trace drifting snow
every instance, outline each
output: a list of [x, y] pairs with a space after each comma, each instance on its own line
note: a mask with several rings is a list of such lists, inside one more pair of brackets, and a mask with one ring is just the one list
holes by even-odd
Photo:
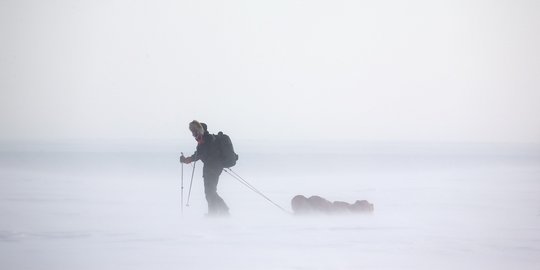
[[[231, 218], [204, 218], [206, 209], [199, 163], [196, 171], [189, 207], [181, 207], [181, 181], [177, 153], [160, 152], [132, 153], [80, 152], [2, 153], [0, 165], [0, 265], [2, 269], [302, 269], [535, 269], [540, 265], [540, 156], [538, 151], [484, 151], [468, 150], [460, 152], [428, 147], [420, 151], [416, 148], [367, 148], [360, 151], [331, 153], [264, 154], [242, 154], [235, 171], [277, 203], [289, 210], [292, 196], [299, 194], [320, 195], [328, 199], [352, 202], [365, 199], [375, 204], [375, 212], [369, 215], [318, 216], [298, 217], [286, 214], [224, 173], [217, 190], [231, 208]], [[191, 167], [186, 165], [184, 183], [184, 205], [187, 197]]]

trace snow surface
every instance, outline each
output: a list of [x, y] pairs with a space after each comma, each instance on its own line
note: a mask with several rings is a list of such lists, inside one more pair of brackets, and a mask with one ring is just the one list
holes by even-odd
[[[375, 213], [368, 215], [298, 217], [286, 214], [226, 174], [222, 174], [218, 190], [231, 208], [231, 218], [204, 218], [206, 209], [201, 176], [201, 164], [197, 164], [190, 205], [181, 211], [181, 169], [176, 152], [132, 152], [68, 151], [59, 152], [5, 151], [0, 154], [0, 269], [327, 269], [540, 269], [540, 150], [526, 146], [401, 145], [363, 146], [352, 149], [335, 147], [313, 150], [287, 150], [240, 152], [240, 161], [234, 170], [275, 202], [288, 209], [293, 195], [319, 195], [331, 200], [352, 201], [364, 198], [375, 204]], [[184, 204], [187, 198], [191, 166], [184, 166]]]

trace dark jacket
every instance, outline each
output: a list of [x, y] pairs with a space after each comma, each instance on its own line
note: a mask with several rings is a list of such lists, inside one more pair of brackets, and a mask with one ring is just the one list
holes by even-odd
[[204, 164], [203, 173], [203, 177], [209, 173], [216, 173], [220, 174], [223, 169], [223, 166], [220, 157], [220, 151], [219, 146], [214, 135], [210, 134], [207, 130], [202, 137], [202, 140], [198, 141], [196, 151], [191, 157], [192, 161], [201, 160]]

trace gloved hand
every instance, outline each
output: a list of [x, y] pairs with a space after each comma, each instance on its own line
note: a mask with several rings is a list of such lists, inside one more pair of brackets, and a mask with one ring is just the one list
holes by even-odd
[[187, 158], [183, 156], [180, 157], [180, 162], [183, 163], [188, 164], [192, 162], [192, 161], [191, 157], [187, 157]]

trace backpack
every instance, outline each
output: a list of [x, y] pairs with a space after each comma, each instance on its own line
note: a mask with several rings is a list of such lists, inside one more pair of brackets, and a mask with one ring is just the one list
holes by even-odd
[[219, 152], [220, 152], [219, 156], [222, 162], [222, 165], [226, 168], [233, 167], [238, 159], [238, 155], [234, 152], [234, 148], [233, 147], [232, 142], [229, 136], [220, 131], [215, 137], [218, 144]]

